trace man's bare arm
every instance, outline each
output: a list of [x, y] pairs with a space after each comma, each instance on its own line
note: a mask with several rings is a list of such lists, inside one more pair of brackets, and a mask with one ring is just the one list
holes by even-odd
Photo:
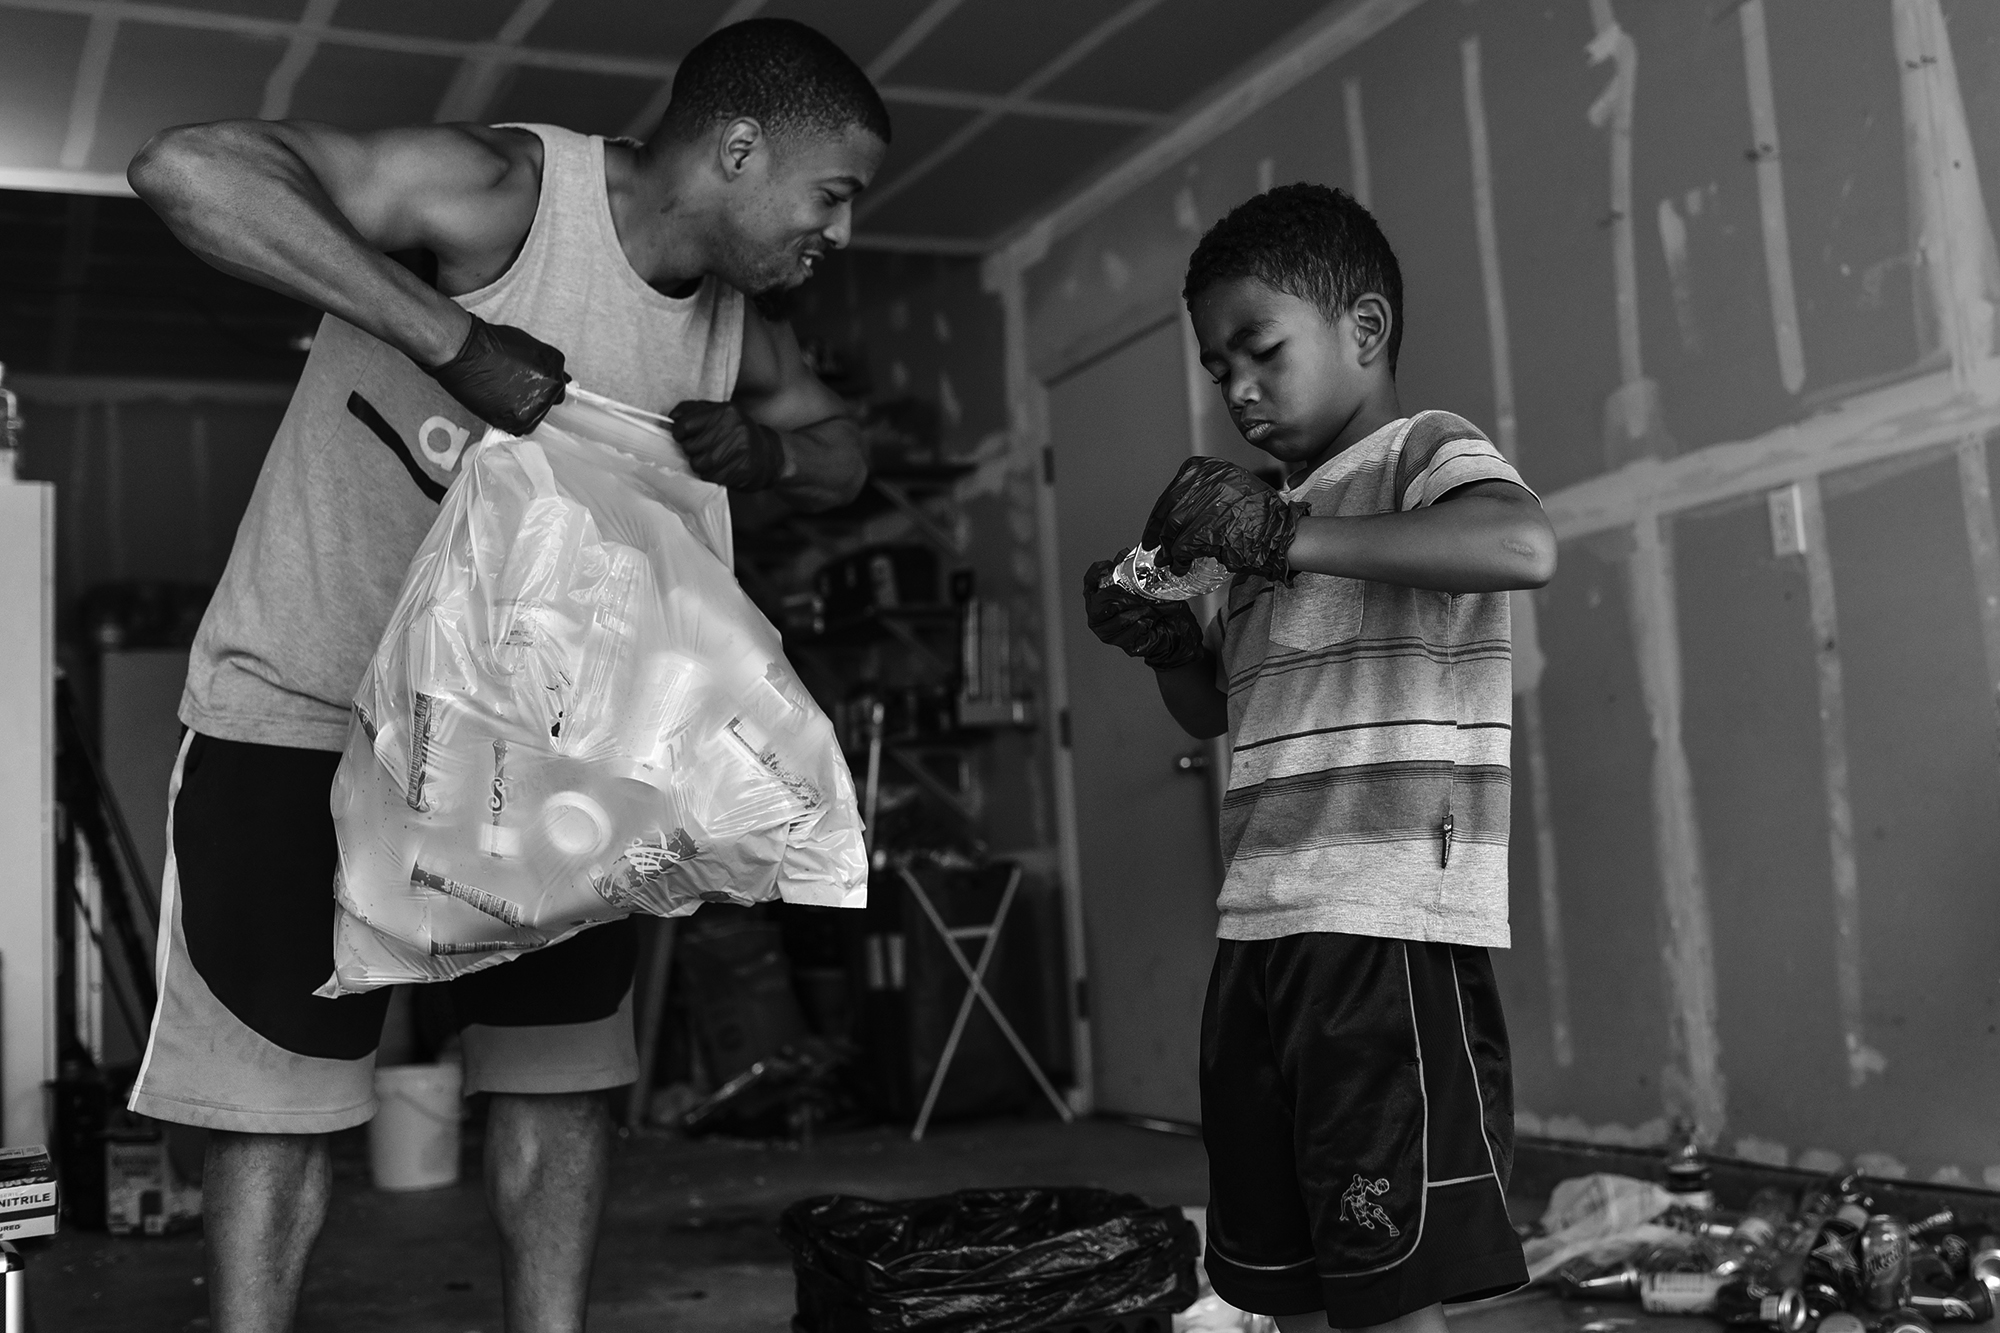
[[127, 172], [135, 192], [159, 214], [182, 242], [213, 266], [330, 312], [396, 347], [424, 367], [448, 362], [464, 343], [472, 321], [456, 304], [386, 256], [388, 252], [424, 246], [438, 254], [441, 274], [464, 280], [500, 257], [502, 269], [531, 224], [539, 193], [538, 173], [504, 150], [503, 132], [471, 127], [437, 126], [358, 134], [307, 122], [228, 121], [165, 130], [142, 149]]
[[783, 467], [772, 488], [793, 507], [810, 511], [836, 507], [852, 500], [864, 486], [867, 471], [860, 444], [860, 430], [843, 401], [818, 379], [807, 365], [795, 334], [787, 323], [766, 319], [746, 304], [744, 352], [734, 401], [748, 419], [779, 431], [784, 453]]

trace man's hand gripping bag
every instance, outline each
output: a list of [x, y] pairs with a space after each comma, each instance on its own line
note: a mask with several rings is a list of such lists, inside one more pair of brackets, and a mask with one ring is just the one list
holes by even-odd
[[779, 636], [733, 579], [727, 493], [693, 475], [658, 418], [576, 391], [525, 438], [492, 432], [470, 452], [413, 564], [355, 703], [355, 719], [330, 798], [340, 847], [333, 975], [319, 993], [335, 996], [405, 981], [433, 981], [499, 963], [633, 911], [683, 916], [707, 901], [863, 906], [868, 871], [852, 780], [831, 727], [783, 657]]

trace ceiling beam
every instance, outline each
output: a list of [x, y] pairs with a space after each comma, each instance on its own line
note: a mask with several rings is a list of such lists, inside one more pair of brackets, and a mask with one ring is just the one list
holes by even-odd
[[877, 83], [961, 5], [964, 0], [932, 0], [866, 67], [867, 78]]
[[119, 377], [8, 372], [7, 383], [24, 401], [45, 406], [83, 406], [110, 403], [161, 402], [177, 404], [282, 405], [289, 401], [295, 385], [290, 382]]
[[[515, 65], [644, 78], [670, 78], [676, 62], [655, 58], [527, 47], [504, 47], [489, 41], [474, 42], [329, 25], [320, 35], [322, 43], [389, 52], [460, 59], [489, 56]], [[0, 8], [67, 14], [202, 31], [226, 33], [257, 39], [288, 40], [301, 25], [296, 21], [133, 0], [0, 0]]]
[[717, 30], [754, 17], [765, 7], [767, 0], [734, 0], [710, 28], [711, 33]]
[[[628, 121], [621, 132], [622, 137], [642, 141], [650, 137], [663, 118], [671, 99], [673, 77], [671, 72], [659, 85], [642, 106]], [[765, 6], [768, 0], [734, 0], [710, 28], [710, 33], [756, 16]]]
[[93, 172], [0, 166], [0, 189], [37, 192], [132, 197], [134, 193], [122, 172]]
[[325, 29], [331, 22], [339, 0], [309, 0], [284, 54], [267, 79], [258, 119], [279, 120], [288, 116], [297, 84], [315, 56]]
[[[13, 190], [133, 198], [133, 191], [122, 174], [12, 168], [0, 166], [0, 190]], [[856, 250], [980, 257], [988, 253], [992, 242], [981, 238], [970, 238], [861, 232], [852, 236], [849, 247]]]
[[942, 143], [869, 196], [855, 212], [858, 220], [878, 212], [883, 206], [949, 160], [1011, 110], [1033, 98], [1036, 93], [1076, 65], [1105, 42], [1159, 6], [1162, 0], [1129, 0], [1119, 10], [1092, 28], [1069, 47], [1016, 86], [1003, 100], [1000, 106], [981, 112]]
[[[0, 0], [0, 8], [71, 14], [112, 23], [125, 21], [291, 42], [311, 38], [314, 46], [329, 44], [397, 53], [438, 56], [469, 62], [488, 61], [499, 67], [524, 66], [657, 80], [657, 109], [650, 102], [626, 129], [633, 136], [649, 133], [663, 112], [677, 62], [661, 59], [434, 38], [310, 23], [312, 8], [297, 22], [178, 6], [140, 3], [135, 0]], [[1005, 96], [893, 84], [880, 90], [890, 103], [971, 109], [990, 117], [1011, 114], [1088, 123], [1158, 125], [1165, 118], [1146, 110], [1041, 100], [1016, 91]], [[552, 0], [524, 0], [520, 12]], [[267, 84], [266, 106], [274, 104]], [[1139, 0], [1148, 7], [1158, 0]]]
[[488, 48], [462, 62], [440, 99], [433, 118], [436, 123], [477, 122], [484, 119], [504, 77], [514, 67], [501, 54], [507, 50], [517, 48], [552, 7], [556, 0], [518, 0], [517, 5]]
[[991, 280], [1008, 268], [1023, 268], [1038, 261], [1056, 239], [1071, 232], [1133, 190], [1234, 127], [1423, 4], [1425, 0], [1334, 0], [1323, 12], [1276, 42], [1239, 77], [1206, 97], [1040, 215], [992, 239], [988, 275]]
[[966, 257], [979, 257], [987, 253], [989, 245], [983, 238], [858, 232], [851, 236], [848, 248], [859, 251], [866, 251]]
[[643, 142], [651, 136], [662, 120], [671, 101], [672, 77], [668, 77], [662, 80], [643, 106], [628, 121], [621, 131], [622, 137]]
[[1129, 108], [1037, 99], [1012, 99], [1003, 95], [889, 84], [878, 89], [886, 101], [899, 103], [1081, 122], [1154, 127], [1164, 123], [1170, 118], [1162, 113]]
[[94, 143], [102, 100], [119, 21], [108, 15], [96, 14], [91, 16], [77, 68], [65, 138], [58, 156], [58, 166], [70, 170], [81, 170], [87, 162]]

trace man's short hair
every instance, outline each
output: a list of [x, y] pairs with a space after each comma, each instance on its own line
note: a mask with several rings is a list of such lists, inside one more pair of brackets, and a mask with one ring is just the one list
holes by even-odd
[[1301, 183], [1274, 188], [1236, 206], [1202, 236], [1189, 262], [1182, 298], [1191, 306], [1196, 296], [1215, 283], [1248, 277], [1316, 306], [1331, 323], [1365, 293], [1376, 292], [1388, 301], [1393, 319], [1387, 350], [1390, 372], [1395, 372], [1403, 331], [1402, 282], [1397, 258], [1372, 215], [1345, 191], [1317, 184]]
[[677, 67], [662, 132], [684, 141], [738, 117], [754, 118], [773, 139], [806, 132], [835, 138], [860, 127], [888, 144], [891, 136], [890, 118], [883, 101], [863, 70], [831, 40], [807, 24], [788, 19], [766, 18], [738, 22], [715, 31], [692, 48]]

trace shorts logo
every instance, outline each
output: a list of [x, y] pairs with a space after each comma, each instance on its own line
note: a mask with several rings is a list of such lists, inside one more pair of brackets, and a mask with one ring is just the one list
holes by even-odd
[[1371, 1198], [1386, 1193], [1390, 1185], [1385, 1177], [1370, 1181], [1358, 1173], [1342, 1196], [1339, 1220], [1357, 1222], [1371, 1231], [1380, 1223], [1392, 1238], [1401, 1234], [1383, 1208]]

